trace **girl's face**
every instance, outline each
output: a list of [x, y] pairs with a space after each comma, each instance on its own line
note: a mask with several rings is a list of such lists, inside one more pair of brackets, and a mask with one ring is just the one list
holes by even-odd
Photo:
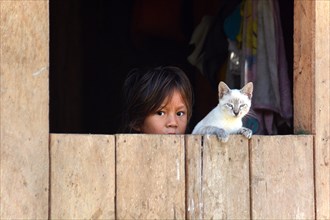
[[150, 114], [145, 118], [144, 122], [140, 128], [139, 131], [143, 133], [150, 134], [184, 134], [186, 130], [187, 122], [187, 108], [185, 104], [179, 91], [175, 90], [171, 98], [166, 98], [159, 109], [155, 112]]

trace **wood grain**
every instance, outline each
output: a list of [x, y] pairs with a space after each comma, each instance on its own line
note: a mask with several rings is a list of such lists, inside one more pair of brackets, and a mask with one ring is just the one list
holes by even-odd
[[251, 181], [252, 219], [314, 219], [314, 192], [313, 159], [313, 140], [312, 136], [295, 136], [253, 136], [251, 143]]
[[115, 155], [115, 137], [108, 135], [84, 135], [62, 134], [51, 134], [51, 192], [50, 215], [51, 219], [115, 219]]
[[314, 101], [315, 95], [314, 80], [315, 58], [315, 2], [319, 1], [301, 0], [295, 0], [294, 3], [294, 65], [293, 93], [294, 109], [294, 130], [295, 134], [315, 134], [314, 115]]
[[187, 200], [186, 198], [187, 218], [190, 219], [203, 219], [203, 192], [202, 185], [203, 178], [202, 174], [203, 170], [202, 171], [203, 164], [202, 155], [203, 149], [202, 140], [202, 136], [198, 135], [187, 135], [186, 138], [186, 189], [186, 193]]
[[48, 106], [49, 100], [49, 76], [48, 72], [49, 62], [49, 1], [27, 1], [23, 0], [9, 1], [0, 0], [0, 151], [0, 219], [48, 219], [49, 171], [49, 154], [48, 150], [49, 138], [49, 110]]
[[215, 136], [209, 136], [205, 135], [201, 141], [199, 136], [193, 137], [188, 137], [187, 141], [188, 145], [187, 148], [188, 180], [187, 185], [188, 199], [188, 217], [191, 219], [250, 219], [249, 164], [248, 140], [238, 136], [231, 136], [229, 141], [225, 144], [220, 142]]
[[116, 211], [117, 219], [185, 219], [185, 189], [184, 136], [168, 135], [116, 135], [117, 140], [116, 175], [117, 182], [116, 195]]
[[315, 93], [315, 151], [315, 173], [316, 195], [316, 219], [330, 219], [330, 142], [330, 1], [316, 1], [315, 4], [316, 15], [315, 20]]

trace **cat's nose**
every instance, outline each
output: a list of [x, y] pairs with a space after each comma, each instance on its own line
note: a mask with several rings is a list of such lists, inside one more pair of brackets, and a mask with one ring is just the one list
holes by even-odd
[[237, 116], [238, 116], [239, 112], [235, 112], [234, 110], [234, 115]]

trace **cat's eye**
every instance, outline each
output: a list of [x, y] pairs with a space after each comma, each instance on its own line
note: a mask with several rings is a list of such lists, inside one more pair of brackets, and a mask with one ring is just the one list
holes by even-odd
[[241, 103], [240, 108], [246, 108], [247, 106], [247, 104], [242, 104]]
[[232, 109], [233, 109], [233, 105], [229, 103], [226, 103], [226, 106]]

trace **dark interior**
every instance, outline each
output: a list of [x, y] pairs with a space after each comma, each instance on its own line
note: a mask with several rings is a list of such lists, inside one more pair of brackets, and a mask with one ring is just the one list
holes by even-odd
[[[175, 65], [181, 67], [187, 74], [194, 88], [195, 99], [192, 119], [190, 124], [191, 128], [209, 111], [217, 104], [217, 91], [212, 82], [201, 74], [198, 69], [190, 64], [186, 59], [193, 49], [189, 42], [194, 29], [200, 22], [204, 15], [216, 15], [221, 7], [231, 1], [209, 0], [117, 0], [67, 0], [65, 1], [50, 1], [50, 133], [83, 133], [112, 134], [117, 133], [120, 121], [121, 111], [121, 88], [126, 75], [132, 68], [159, 65]], [[279, 0], [290, 78], [292, 83], [293, 61], [293, 1]], [[291, 133], [290, 129], [285, 128], [278, 133]]]

